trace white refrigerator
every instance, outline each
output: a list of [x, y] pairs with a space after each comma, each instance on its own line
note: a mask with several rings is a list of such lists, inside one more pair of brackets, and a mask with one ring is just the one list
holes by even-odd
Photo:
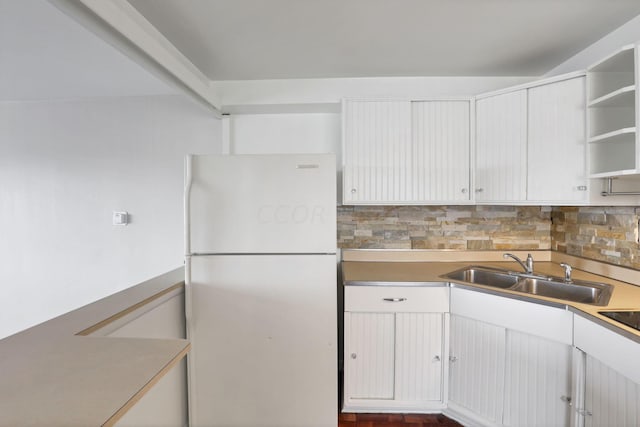
[[338, 411], [337, 384], [336, 181], [335, 156], [331, 154], [303, 155], [191, 155], [186, 158], [185, 212], [187, 335], [193, 345], [188, 358], [190, 421], [191, 426], [222, 427], [336, 427]]

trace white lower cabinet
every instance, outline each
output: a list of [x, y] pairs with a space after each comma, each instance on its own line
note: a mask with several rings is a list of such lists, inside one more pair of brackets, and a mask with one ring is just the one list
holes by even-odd
[[462, 289], [454, 288], [451, 293], [450, 374], [449, 410], [453, 416], [471, 425], [527, 427], [532, 426], [548, 427], [555, 426], [568, 426], [570, 418], [572, 341], [572, 314], [563, 310]]
[[584, 427], [636, 427], [640, 425], [640, 385], [593, 357], [586, 355], [584, 408], [578, 408], [578, 414], [584, 421]]
[[505, 355], [505, 329], [501, 327], [456, 315], [451, 315], [450, 342], [450, 358], [449, 403], [468, 416], [474, 414], [479, 418], [498, 424], [502, 420], [504, 389]]
[[[445, 336], [448, 306], [448, 287], [434, 288], [363, 287], [346, 287], [345, 298], [345, 354], [343, 411], [425, 412], [442, 410], [444, 406], [444, 361], [446, 357]], [[416, 301], [424, 301], [424, 312], [415, 312]]]
[[507, 330], [505, 384], [503, 425], [516, 427], [523, 426], [568, 426], [570, 417], [570, 407], [568, 403], [571, 396], [571, 361], [572, 353], [571, 346], [517, 331]]
[[640, 358], [640, 344], [576, 314], [575, 319], [575, 345], [582, 353], [582, 365], [578, 369], [583, 377], [581, 381], [584, 389], [584, 395], [577, 399], [575, 406], [576, 426], [583, 427], [640, 427], [640, 371], [638, 362]]
[[393, 399], [394, 395], [395, 322], [395, 313], [347, 313], [345, 320], [345, 325], [348, 329], [349, 340], [348, 344], [346, 378], [348, 386], [348, 394], [350, 399]]
[[465, 425], [495, 427], [640, 427], [640, 344], [587, 318], [567, 310], [456, 287], [408, 287], [352, 286], [345, 289], [345, 366], [343, 410], [347, 412], [443, 412]]

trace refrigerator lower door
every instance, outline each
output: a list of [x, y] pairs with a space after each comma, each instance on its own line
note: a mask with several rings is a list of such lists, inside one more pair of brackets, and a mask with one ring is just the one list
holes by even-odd
[[191, 257], [188, 263], [190, 278], [187, 287], [189, 293], [191, 318], [188, 327], [192, 348], [189, 359], [191, 422], [193, 426], [258, 427], [335, 427], [337, 423], [337, 350], [336, 255], [214, 255]]

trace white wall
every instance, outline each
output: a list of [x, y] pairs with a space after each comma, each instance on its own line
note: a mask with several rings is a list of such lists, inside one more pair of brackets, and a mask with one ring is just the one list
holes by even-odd
[[231, 116], [230, 125], [231, 146], [230, 150], [233, 154], [286, 153], [333, 153], [340, 154], [340, 134], [341, 130], [340, 114], [334, 113], [317, 113], [313, 114], [263, 114]]
[[625, 45], [640, 41], [640, 15], [639, 15], [594, 43], [548, 72], [546, 75], [551, 76], [579, 70], [585, 69]]
[[233, 115], [229, 117], [229, 154], [268, 154], [291, 153], [336, 153], [338, 176], [338, 200], [341, 200], [341, 181], [340, 177], [341, 165], [341, 117], [339, 113], [309, 113], [305, 114], [267, 114]]
[[[0, 280], [4, 294], [0, 301], [0, 338], [180, 266], [183, 262], [183, 156], [187, 153], [220, 153], [221, 139], [220, 121], [211, 117], [202, 109], [180, 95], [167, 96], [95, 98], [61, 101], [0, 103]], [[113, 210], [125, 210], [131, 213], [131, 224], [127, 226], [112, 226]]]

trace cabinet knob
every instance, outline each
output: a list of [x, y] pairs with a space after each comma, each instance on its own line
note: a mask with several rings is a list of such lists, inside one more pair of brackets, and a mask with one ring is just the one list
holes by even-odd
[[449, 359], [450, 363], [451, 361], [452, 363], [457, 361], [458, 359], [458, 358], [454, 356], [450, 356]]
[[570, 396], [566, 396], [564, 395], [560, 397], [561, 400], [566, 403], [570, 406], [572, 405], [572, 400]]
[[354, 188], [352, 188], [351, 191], [352, 194], [354, 194], [358, 191]]
[[432, 361], [435, 362], [440, 362], [440, 360], [441, 360], [439, 355], [438, 355], [434, 356], [434, 357]]
[[357, 357], [356, 353], [351, 353], [350, 357], [352, 358], [350, 359], [356, 359]]
[[469, 191], [465, 188], [463, 188], [461, 191], [461, 193], [465, 194]]
[[579, 186], [577, 188], [578, 191], [585, 191], [587, 190], [587, 186], [583, 185]]
[[482, 188], [478, 188], [474, 190], [476, 191], [474, 192], [479, 193], [481, 193], [485, 190]]

